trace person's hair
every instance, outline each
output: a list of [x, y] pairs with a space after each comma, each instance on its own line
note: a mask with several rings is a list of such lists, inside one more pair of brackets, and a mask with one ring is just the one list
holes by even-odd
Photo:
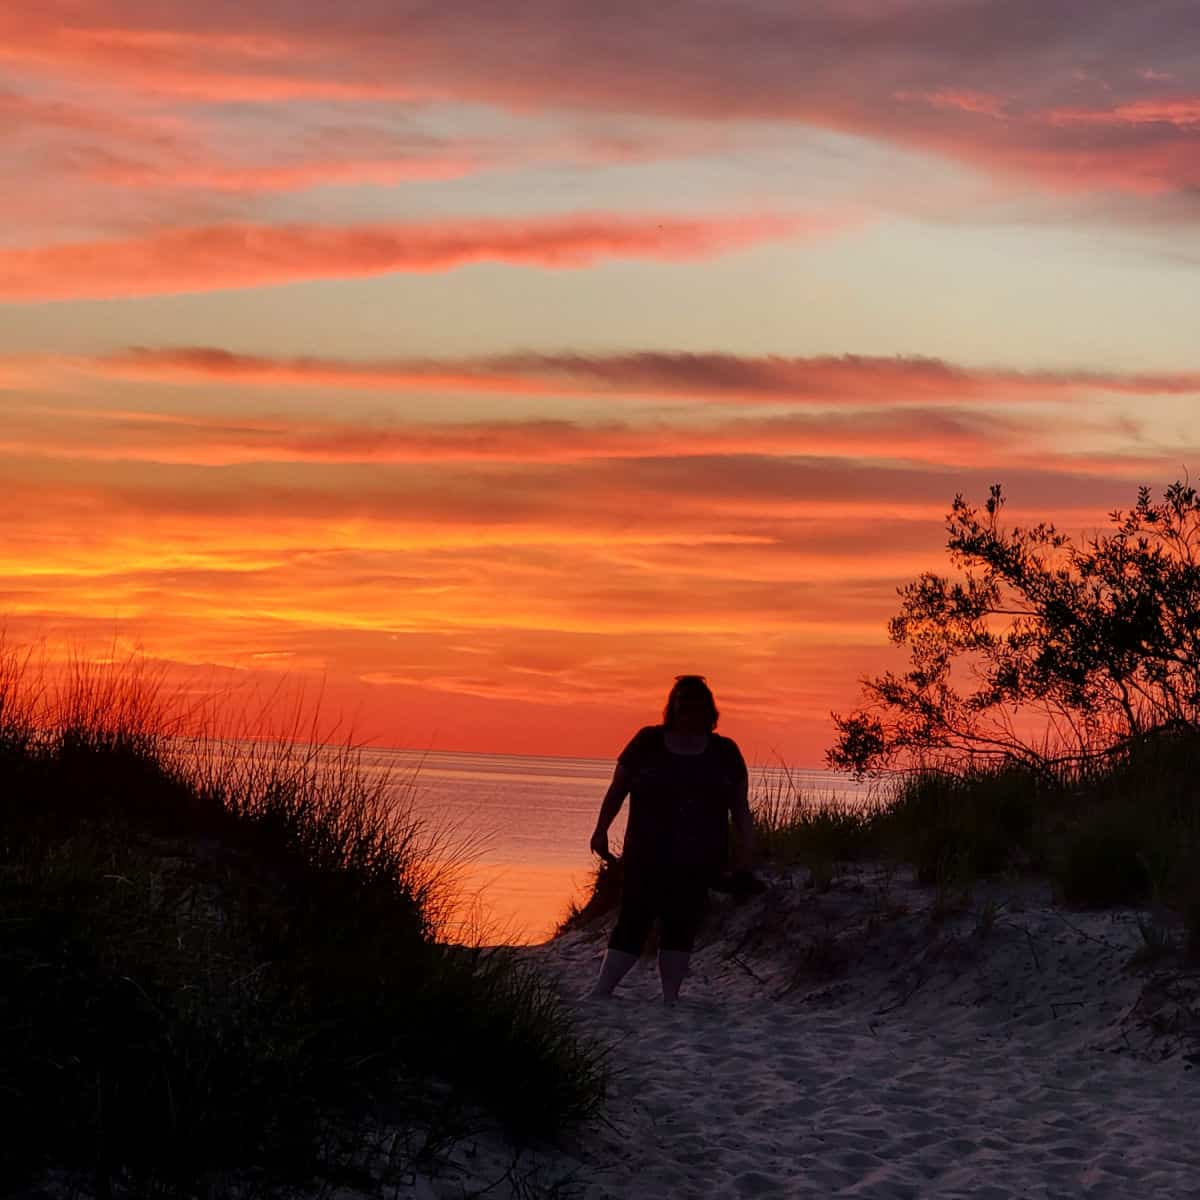
[[705, 677], [701, 675], [678, 675], [671, 689], [663, 711], [663, 725], [670, 729], [674, 723], [674, 710], [677, 697], [682, 693], [689, 693], [703, 700], [708, 708], [709, 731], [715, 729], [719, 718], [719, 713], [711, 690], [708, 685]]

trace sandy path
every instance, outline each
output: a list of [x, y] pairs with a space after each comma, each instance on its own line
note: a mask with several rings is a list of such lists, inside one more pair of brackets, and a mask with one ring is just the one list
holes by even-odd
[[631, 1195], [697, 1197], [737, 1196], [980, 1197], [1200, 1196], [1200, 1150], [1197, 1146], [1197, 1082], [1193, 1074], [1099, 1051], [1048, 1052], [1043, 1042], [958, 1028], [932, 1030], [898, 1024], [870, 1031], [861, 1020], [805, 1010], [800, 1004], [769, 1000], [757, 1005], [692, 1002], [668, 1013], [655, 1005], [652, 978], [636, 981], [627, 999], [611, 1004], [592, 1026], [613, 1041], [617, 1077], [611, 1098], [618, 1134], [592, 1155], [586, 1197]]
[[936, 896], [904, 880], [866, 870], [818, 895], [797, 875], [777, 875], [768, 894], [739, 907], [723, 899], [706, 926], [678, 1007], [662, 1007], [653, 959], [642, 960], [610, 1001], [586, 1000], [603, 949], [604, 928], [578, 932], [524, 952], [555, 977], [583, 1027], [609, 1046], [612, 1081], [606, 1118], [574, 1133], [555, 1151], [525, 1157], [515, 1174], [501, 1147], [484, 1137], [455, 1153], [459, 1169], [415, 1185], [421, 1197], [549, 1195], [580, 1200], [749, 1197], [989, 1198], [1169, 1200], [1200, 1196], [1200, 973], [1174, 958], [1132, 971], [1129, 960], [1143, 943], [1136, 913], [1071, 913], [1054, 907], [1044, 885], [980, 886], [951, 913], [938, 916]]
[[[1200, 1197], [1200, 1079], [1180, 1038], [1153, 1039], [1135, 1015], [1148, 978], [1126, 967], [1142, 940], [1133, 914], [1077, 914], [1054, 909], [1036, 889], [976, 896], [959, 916], [931, 926], [928, 893], [892, 881], [889, 905], [903, 913], [870, 929], [878, 898], [859, 884], [820, 898], [782, 879], [770, 899], [721, 914], [718, 937], [699, 949], [679, 1007], [663, 1009], [652, 962], [641, 963], [610, 1002], [576, 1000], [583, 1023], [612, 1046], [611, 1128], [577, 1144], [580, 1196], [709, 1197], [765, 1196], [1122, 1198]], [[573, 998], [585, 993], [601, 949], [594, 938], [573, 935], [541, 951]], [[839, 962], [834, 977], [812, 967], [823, 952]], [[997, 917], [984, 937], [980, 917], [990, 900]]]

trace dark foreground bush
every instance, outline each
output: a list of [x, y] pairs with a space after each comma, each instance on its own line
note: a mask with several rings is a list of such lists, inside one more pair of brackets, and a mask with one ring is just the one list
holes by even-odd
[[1090, 768], [1077, 774], [1058, 871], [1065, 898], [1077, 903], [1100, 906], [1115, 903], [1141, 903], [1153, 897], [1190, 911], [1200, 859], [1200, 729], [1168, 727], [1130, 741]]
[[455, 1117], [481, 1108], [497, 1116], [515, 1138], [546, 1135], [595, 1108], [604, 1089], [599, 1053], [577, 1037], [547, 987], [509, 954], [441, 945], [436, 936], [445, 911], [446, 887], [413, 820], [392, 802], [386, 781], [368, 781], [349, 750], [331, 754], [281, 745], [253, 753], [214, 746], [192, 753], [108, 706], [69, 726], [6, 724], [0, 693], [0, 1152], [0, 1176], [8, 1185], [50, 1166], [80, 1172], [100, 1194], [119, 1184], [136, 1194], [191, 1195], [214, 1170], [251, 1173], [263, 1184], [332, 1178], [345, 1162], [333, 1135], [385, 1113], [393, 1126], [451, 1132]]
[[963, 880], [1011, 868], [1029, 868], [1049, 873], [1066, 903], [1095, 907], [1144, 904], [1152, 900], [1177, 908], [1191, 924], [1200, 924], [1195, 882], [1200, 876], [1200, 731], [1179, 727], [1122, 745], [1082, 766], [1050, 774], [1019, 763], [915, 774], [902, 779], [875, 819], [877, 844], [911, 864], [920, 882], [936, 883], [951, 875]]
[[1152, 882], [1141, 840], [1133, 829], [1114, 825], [1080, 828], [1069, 835], [1056, 873], [1063, 898], [1067, 903], [1096, 908], [1145, 903], [1152, 895]]
[[968, 768], [959, 774], [942, 771], [917, 773], [901, 780], [877, 819], [879, 839], [897, 856], [912, 863], [918, 882], [932, 885], [952, 873], [960, 878], [991, 875], [1023, 860], [1031, 850], [1035, 816], [1039, 802], [1048, 803], [1045, 782], [1026, 767], [1015, 765], [1002, 768]]

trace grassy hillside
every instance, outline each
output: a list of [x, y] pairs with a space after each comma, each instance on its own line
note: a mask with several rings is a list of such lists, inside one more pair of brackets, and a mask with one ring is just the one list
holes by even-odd
[[444, 944], [436, 936], [448, 902], [447, 880], [418, 824], [383, 782], [368, 780], [351, 749], [332, 753], [281, 743], [229, 755], [225, 747], [186, 745], [168, 736], [159, 698], [135, 672], [126, 678], [85, 671], [53, 689], [9, 653], [0, 664], [0, 1094], [0, 1178], [29, 1181], [48, 1167], [71, 1171], [95, 1194], [212, 1194], [213, 1179], [253, 1179], [263, 1191], [293, 1181], [343, 1179], [365, 1157], [367, 1130], [389, 1131], [379, 1153], [398, 1170], [427, 1143], [451, 1136], [467, 1119], [493, 1113], [515, 1139], [549, 1135], [596, 1108], [604, 1090], [599, 1055], [574, 1032], [548, 987], [504, 952]]

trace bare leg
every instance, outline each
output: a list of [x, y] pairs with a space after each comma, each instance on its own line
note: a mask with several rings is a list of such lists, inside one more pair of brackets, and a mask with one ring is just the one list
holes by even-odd
[[639, 956], [609, 947], [602, 962], [600, 973], [590, 994], [591, 997], [609, 997], [617, 985], [636, 963]]
[[658, 963], [664, 1003], [669, 1005], [674, 1004], [678, 997], [681, 984], [688, 971], [690, 953], [685, 951], [677, 951], [659, 950]]

